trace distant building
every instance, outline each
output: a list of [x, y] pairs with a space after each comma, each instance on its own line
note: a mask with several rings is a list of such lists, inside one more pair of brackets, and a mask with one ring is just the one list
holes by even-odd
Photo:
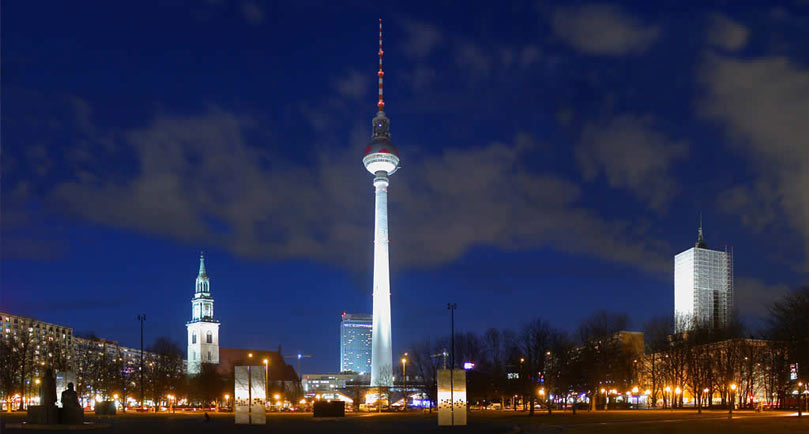
[[141, 352], [139, 348], [123, 347], [116, 341], [90, 336], [88, 337], [74, 337], [74, 362], [71, 370], [75, 375], [75, 388], [81, 400], [83, 405], [89, 405], [100, 388], [118, 391], [130, 400], [129, 404], [133, 405], [140, 389], [139, 376], [142, 354], [147, 387], [151, 382], [151, 373], [158, 360], [158, 355], [149, 351]]
[[362, 374], [363, 375], [352, 373], [324, 373], [320, 374], [306, 374], [302, 375], [301, 382], [304, 394], [308, 394], [342, 390], [350, 387], [354, 385], [361, 386], [367, 386], [370, 381], [370, 373]]
[[352, 371], [358, 374], [362, 374], [369, 373], [371, 369], [372, 327], [372, 315], [364, 314], [351, 314], [343, 313], [340, 325], [340, 372]]
[[199, 273], [196, 279], [195, 295], [192, 301], [192, 320], [187, 323], [187, 373], [191, 375], [199, 373], [201, 363], [219, 364], [219, 322], [214, 319], [213, 305], [214, 301], [210, 293], [210, 282], [205, 269], [204, 257], [201, 253]]
[[66, 370], [72, 368], [74, 361], [74, 337], [72, 328], [42, 321], [29, 317], [0, 312], [0, 325], [2, 329], [0, 336], [7, 344], [16, 346], [28, 353], [22, 359], [30, 362], [32, 369], [26, 371], [26, 375], [30, 375], [26, 382], [41, 375], [40, 369], [43, 366], [52, 366], [59, 370]]
[[675, 332], [679, 333], [697, 326], [705, 326], [719, 328], [726, 327], [732, 314], [734, 285], [733, 284], [733, 266], [732, 251], [720, 251], [708, 249], [703, 237], [701, 224], [698, 231], [698, 240], [695, 246], [675, 256], [674, 261], [674, 312]]

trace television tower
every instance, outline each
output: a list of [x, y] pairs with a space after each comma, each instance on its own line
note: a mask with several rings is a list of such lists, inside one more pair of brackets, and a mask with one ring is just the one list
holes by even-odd
[[373, 183], [375, 190], [375, 227], [374, 250], [372, 344], [371, 367], [371, 387], [393, 387], [392, 343], [391, 331], [388, 220], [387, 215], [387, 188], [389, 184], [389, 176], [397, 170], [399, 163], [398, 152], [390, 140], [389, 121], [384, 112], [383, 87], [383, 77], [382, 20], [379, 19], [379, 61], [378, 80], [379, 90], [377, 107], [378, 111], [373, 120], [373, 131], [372, 140], [365, 150], [363, 160], [364, 167], [374, 176]]

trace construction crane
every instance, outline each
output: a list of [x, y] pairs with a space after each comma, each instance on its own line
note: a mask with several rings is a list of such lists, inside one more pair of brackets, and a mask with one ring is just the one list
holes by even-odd
[[285, 355], [284, 358], [296, 358], [297, 360], [297, 373], [300, 379], [301, 377], [302, 379], [301, 368], [301, 359], [304, 358], [311, 358], [312, 356], [307, 354], [303, 354], [299, 350], [297, 354], [289, 355]]
[[442, 357], [443, 357], [443, 369], [446, 369], [446, 365], [448, 354], [447, 350], [445, 349], [440, 353], [434, 354], [430, 356], [431, 358]]

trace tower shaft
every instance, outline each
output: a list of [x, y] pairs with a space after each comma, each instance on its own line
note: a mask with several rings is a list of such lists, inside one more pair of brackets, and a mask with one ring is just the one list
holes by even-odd
[[374, 180], [375, 192], [375, 228], [373, 284], [373, 313], [371, 371], [371, 387], [391, 387], [393, 382], [391, 322], [390, 299], [389, 252], [387, 205], [387, 189], [389, 182], [386, 174], [379, 172]]

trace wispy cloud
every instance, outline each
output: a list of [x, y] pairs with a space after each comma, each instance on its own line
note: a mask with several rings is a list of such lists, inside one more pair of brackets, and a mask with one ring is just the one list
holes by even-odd
[[[95, 149], [92, 176], [72, 177], [56, 183], [43, 193], [51, 206], [91, 222], [190, 242], [221, 246], [243, 257], [316, 260], [354, 268], [370, 267], [372, 204], [369, 176], [357, 162], [366, 133], [357, 131], [356, 144], [328, 158], [316, 156], [307, 164], [289, 161], [274, 153], [272, 144], [253, 145], [250, 140], [262, 126], [249, 117], [214, 108], [196, 115], [161, 115], [145, 126], [117, 133], [118, 146], [134, 157], [132, 173], [123, 177], [101, 170], [114, 155]], [[535, 142], [522, 137], [512, 143], [491, 143], [463, 149], [448, 148], [439, 153], [405, 156], [405, 168], [392, 177], [390, 190], [392, 255], [398, 267], [431, 267], [455, 261], [475, 245], [488, 245], [507, 250], [534, 249], [547, 246], [566, 252], [591, 255], [653, 272], [664, 272], [670, 268], [666, 245], [637, 232], [629, 221], [605, 220], [581, 203], [578, 185], [551, 173], [535, 173], [524, 161], [526, 153], [534, 152]]]
[[745, 193], [733, 192], [738, 200], [726, 203], [742, 215], [756, 215], [755, 219], [747, 222], [760, 226], [767, 223], [762, 218], [772, 214], [760, 213], [761, 209], [777, 210], [803, 238], [805, 258], [802, 268], [809, 271], [809, 195], [806, 190], [809, 185], [809, 124], [806, 120], [809, 113], [809, 71], [783, 57], [764, 57], [749, 59], [741, 59], [709, 53], [701, 66], [698, 79], [705, 91], [698, 101], [698, 113], [704, 118], [714, 121], [723, 126], [728, 137], [727, 146], [746, 155], [757, 176]]
[[426, 57], [432, 53], [434, 49], [442, 43], [444, 38], [442, 33], [437, 26], [431, 24], [426, 22], [414, 20], [404, 20], [403, 25], [405, 36], [403, 47], [404, 53], [412, 58], [420, 59]]
[[708, 43], [715, 47], [721, 48], [730, 51], [738, 50], [744, 47], [748, 40], [750, 32], [748, 28], [741, 24], [721, 14], [713, 14], [709, 20], [708, 35]]
[[241, 12], [243, 16], [247, 23], [253, 26], [258, 26], [263, 22], [264, 18], [264, 12], [260, 5], [253, 1], [243, 1], [241, 4]]
[[576, 157], [585, 179], [594, 180], [600, 173], [604, 174], [610, 186], [629, 190], [655, 210], [663, 211], [677, 188], [677, 183], [671, 174], [670, 167], [687, 156], [688, 147], [685, 142], [672, 139], [657, 128], [651, 118], [625, 114], [614, 117], [604, 122], [591, 122], [584, 126], [579, 144], [576, 150]]
[[660, 30], [658, 26], [644, 24], [626, 12], [618, 6], [606, 4], [589, 4], [582, 6], [565, 6], [557, 8], [551, 19], [551, 24], [555, 35], [574, 48], [586, 54], [597, 55], [624, 55], [644, 52], [658, 37]]

